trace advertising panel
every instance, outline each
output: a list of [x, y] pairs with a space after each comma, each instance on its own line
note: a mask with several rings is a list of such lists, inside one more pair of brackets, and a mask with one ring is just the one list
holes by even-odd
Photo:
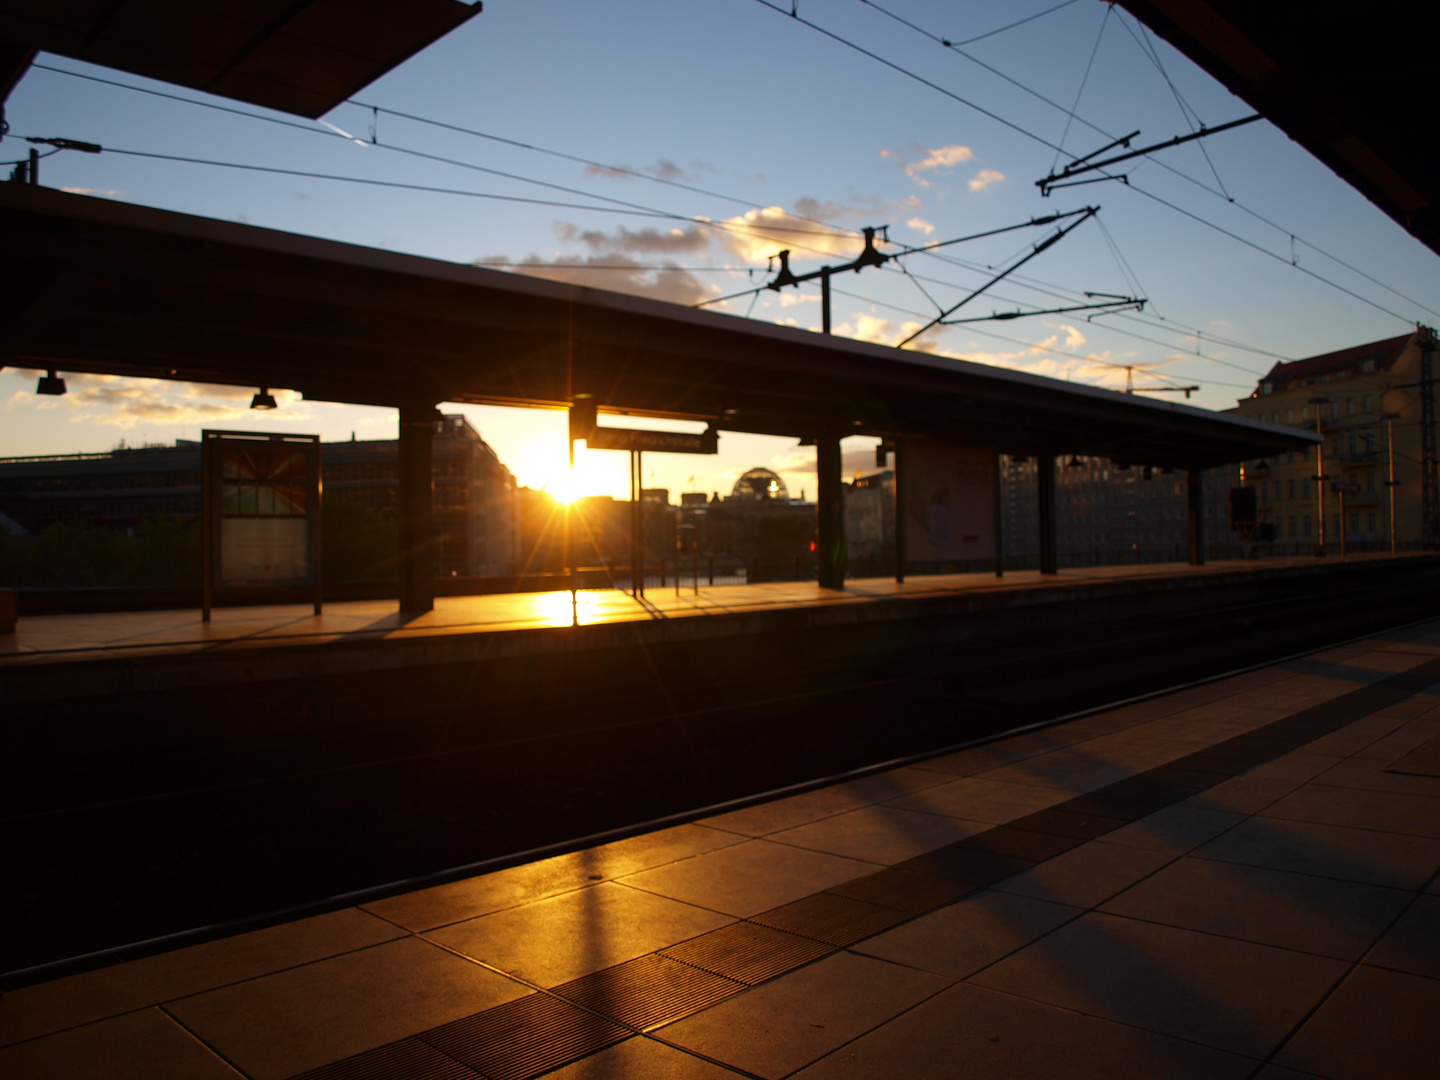
[[956, 447], [916, 441], [908, 449], [904, 479], [907, 522], [907, 562], [915, 564], [943, 564], [995, 558], [995, 452], [988, 450]]
[[298, 587], [313, 590], [315, 610], [320, 611], [319, 531], [321, 478], [318, 436], [205, 430], [202, 434], [202, 476], [204, 511], [204, 609], [207, 620], [215, 592], [230, 594], [261, 588]]

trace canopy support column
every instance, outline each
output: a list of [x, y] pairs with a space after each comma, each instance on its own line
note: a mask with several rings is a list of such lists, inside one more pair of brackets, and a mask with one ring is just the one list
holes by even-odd
[[1202, 499], [1202, 478], [1199, 470], [1188, 470], [1186, 482], [1187, 506], [1188, 560], [1190, 565], [1199, 566], [1204, 564], [1204, 549]]
[[908, 448], [906, 439], [897, 437], [894, 442], [894, 521], [895, 577], [897, 583], [904, 583], [908, 562], [908, 538], [906, 485], [908, 481]]
[[1037, 458], [1037, 477], [1039, 544], [1039, 569], [1041, 574], [1053, 575], [1058, 573], [1058, 556], [1056, 526], [1056, 486], [1055, 455], [1043, 452]]
[[400, 405], [398, 472], [398, 516], [400, 609], [403, 614], [422, 614], [433, 609], [435, 592], [434, 537], [432, 498], [433, 476], [432, 466], [435, 407], [430, 401], [416, 400]]
[[846, 560], [843, 503], [843, 484], [840, 439], [837, 434], [823, 433], [816, 437], [818, 494], [817, 499], [817, 574], [821, 588], [843, 589]]

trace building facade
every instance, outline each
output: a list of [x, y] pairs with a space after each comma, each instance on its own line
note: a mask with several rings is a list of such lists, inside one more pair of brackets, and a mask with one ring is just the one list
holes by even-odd
[[[1422, 512], [1423, 468], [1422, 360], [1424, 351], [1435, 346], [1434, 331], [1420, 327], [1413, 333], [1292, 362], [1276, 364], [1235, 410], [1242, 416], [1304, 428], [1320, 435], [1324, 443], [1307, 453], [1288, 453], [1252, 469], [1262, 520], [1274, 525], [1277, 549], [1302, 551], [1320, 544], [1323, 516], [1325, 545], [1338, 551], [1341, 535], [1352, 548], [1389, 548], [1392, 535], [1399, 550], [1424, 547], [1426, 530]], [[1337, 483], [1347, 487], [1343, 512]]]
[[[33, 538], [55, 525], [82, 522], [133, 537], [144, 523], [160, 519], [198, 521], [201, 509], [201, 448], [199, 442], [179, 440], [172, 446], [119, 447], [107, 453], [0, 459], [0, 513]], [[483, 576], [515, 573], [520, 551], [517, 490], [513, 476], [463, 415], [446, 415], [436, 420], [433, 448], [435, 559], [437, 576]], [[380, 534], [355, 566], [367, 576], [391, 576], [395, 568], [382, 549], [396, 546], [393, 536], [398, 494], [398, 444], [397, 440], [355, 440], [321, 445], [327, 533], [326, 551], [328, 563], [333, 547], [343, 551], [346, 531]]]

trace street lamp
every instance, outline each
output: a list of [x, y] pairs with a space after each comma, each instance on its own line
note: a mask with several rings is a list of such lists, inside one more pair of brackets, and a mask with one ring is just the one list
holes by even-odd
[[1399, 413], [1383, 412], [1380, 417], [1386, 421], [1387, 433], [1387, 467], [1388, 473], [1387, 486], [1389, 502], [1389, 518], [1390, 550], [1393, 555], [1397, 550], [1395, 495], [1396, 482], [1394, 472], [1393, 427], [1393, 421], [1401, 418]]
[[[1318, 504], [1318, 543], [1315, 550], [1316, 557], [1326, 556], [1324, 484], [1323, 467], [1323, 436], [1316, 447], [1317, 463], [1316, 475]], [[1316, 436], [1322, 436], [1320, 406], [1331, 403], [1331, 399], [1324, 396], [1316, 396], [1308, 399], [1309, 404], [1316, 406]]]

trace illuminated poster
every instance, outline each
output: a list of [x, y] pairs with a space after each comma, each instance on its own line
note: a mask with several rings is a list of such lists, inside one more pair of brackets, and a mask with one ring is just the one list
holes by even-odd
[[995, 457], [993, 451], [916, 442], [908, 448], [905, 470], [908, 562], [920, 564], [992, 559], [995, 554]]
[[301, 588], [311, 594], [317, 614], [320, 608], [319, 526], [320, 510], [320, 445], [318, 436], [205, 430], [202, 435], [204, 582], [203, 609], [207, 618], [215, 593], [231, 604], [256, 589], [269, 589], [273, 598], [276, 589]]
[[224, 445], [220, 448], [221, 498], [219, 585], [226, 586], [262, 582], [304, 584], [310, 581], [308, 502], [309, 490], [309, 454], [282, 444]]

